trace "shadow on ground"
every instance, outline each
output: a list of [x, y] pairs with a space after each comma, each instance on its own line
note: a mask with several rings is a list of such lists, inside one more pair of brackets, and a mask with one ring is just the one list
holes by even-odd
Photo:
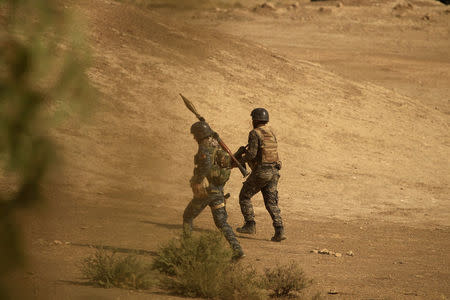
[[86, 281], [80, 281], [62, 280], [57, 280], [56, 283], [61, 284], [73, 285], [80, 286], [85, 286], [96, 287], [99, 286], [94, 283]]
[[256, 238], [251, 236], [241, 235], [236, 235], [237, 238], [247, 239], [251, 240], [266, 241], [271, 241], [270, 239]]
[[[152, 221], [145, 220], [140, 222], [142, 222], [142, 223], [155, 225], [161, 227], [172, 230], [179, 230], [181, 234], [183, 228], [182, 224], [176, 224], [160, 223]], [[193, 227], [193, 231], [198, 232], [211, 232], [211, 230], [207, 229]]]
[[141, 249], [136, 249], [117, 247], [105, 245], [81, 244], [83, 243], [73, 243], [70, 245], [82, 247], [86, 247], [100, 249], [107, 250], [120, 253], [136, 254], [141, 255], [150, 255], [155, 256], [158, 254], [154, 251]]

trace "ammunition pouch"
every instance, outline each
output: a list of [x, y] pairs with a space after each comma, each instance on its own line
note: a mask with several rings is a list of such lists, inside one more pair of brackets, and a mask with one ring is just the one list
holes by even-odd
[[231, 169], [231, 159], [227, 152], [221, 149], [215, 149], [213, 153], [213, 163], [208, 177], [209, 183], [215, 186], [223, 186], [229, 179], [231, 172], [230, 167]]

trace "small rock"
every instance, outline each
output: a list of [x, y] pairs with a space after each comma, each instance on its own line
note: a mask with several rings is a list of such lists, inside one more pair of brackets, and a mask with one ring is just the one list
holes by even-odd
[[354, 256], [353, 250], [352, 252], [351, 250], [347, 252], [346, 255], [349, 256]]
[[338, 294], [338, 291], [335, 289], [333, 288], [329, 290], [328, 293], [329, 294], [333, 295]]
[[335, 253], [334, 256], [337, 257], [342, 257], [342, 254], [340, 253]]
[[275, 12], [280, 15], [285, 13], [288, 9], [284, 8], [278, 8], [280, 9], [276, 9]]
[[266, 2], [261, 5], [260, 6], [261, 8], [274, 9], [275, 9], [275, 7], [272, 3], [268, 3]]
[[54, 240], [53, 243], [55, 245], [62, 245], [62, 242], [58, 240]]
[[87, 226], [81, 226], [80, 229], [84, 230], [88, 228]]
[[336, 5], [336, 7], [340, 8], [343, 7], [343, 3], [342, 2], [338, 2]]
[[322, 254], [329, 255], [330, 253], [331, 252], [327, 249], [325, 248], [321, 250], [317, 253]]
[[71, 245], [71, 242], [65, 242], [65, 245]]
[[297, 9], [299, 7], [299, 3], [297, 2], [294, 3], [289, 6], [294, 9]]
[[431, 18], [429, 14], [427, 14], [423, 16], [422, 19], [423, 20], [427, 21], [431, 20]]
[[321, 13], [330, 13], [333, 11], [329, 8], [320, 7], [318, 11]]
[[317, 249], [313, 249], [315, 250], [311, 250], [310, 253], [318, 254], [319, 252], [319, 250]]
[[44, 239], [40, 238], [36, 241], [41, 245], [45, 245], [46, 244]]
[[333, 251], [329, 251], [329, 253], [328, 254], [332, 256], [336, 255], [335, 254], [335, 252]]
[[395, 10], [405, 10], [414, 9], [414, 6], [409, 2], [405, 0], [397, 2], [393, 8]]

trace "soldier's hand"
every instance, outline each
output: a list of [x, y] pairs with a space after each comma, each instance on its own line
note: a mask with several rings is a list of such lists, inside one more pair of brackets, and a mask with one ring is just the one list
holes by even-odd
[[207, 197], [207, 192], [203, 184], [191, 183], [191, 185], [194, 197], [197, 198], [203, 198]]

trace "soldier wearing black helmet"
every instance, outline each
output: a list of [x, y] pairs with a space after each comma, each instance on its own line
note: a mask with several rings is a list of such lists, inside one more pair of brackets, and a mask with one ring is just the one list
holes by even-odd
[[210, 207], [215, 224], [225, 237], [233, 250], [233, 258], [237, 259], [244, 256], [242, 249], [231, 227], [227, 222], [227, 212], [225, 207], [224, 186], [229, 179], [231, 162], [230, 157], [226, 152], [222, 150], [217, 142], [213, 137], [214, 133], [206, 122], [195, 122], [191, 127], [191, 132], [199, 146], [198, 151], [194, 158], [195, 167], [193, 176], [190, 181], [194, 196], [186, 208], [183, 215], [183, 227], [184, 233], [189, 235], [192, 230], [192, 222], [203, 210], [206, 206]]
[[273, 132], [267, 125], [269, 121], [269, 114], [267, 110], [263, 108], [256, 108], [251, 113], [254, 128], [249, 134], [248, 145], [248, 149], [245, 149], [245, 155], [241, 158], [241, 163], [248, 163], [252, 170], [251, 174], [243, 184], [239, 197], [239, 201], [245, 224], [241, 227], [236, 229], [238, 232], [248, 234], [256, 234], [256, 229], [255, 216], [251, 200], [252, 196], [261, 191], [264, 199], [265, 206], [272, 219], [275, 232], [272, 241], [279, 242], [285, 239], [284, 232], [284, 228], [278, 205], [278, 196], [277, 185], [280, 177], [279, 172], [281, 168], [281, 163], [279, 160], [277, 146], [277, 140]]

